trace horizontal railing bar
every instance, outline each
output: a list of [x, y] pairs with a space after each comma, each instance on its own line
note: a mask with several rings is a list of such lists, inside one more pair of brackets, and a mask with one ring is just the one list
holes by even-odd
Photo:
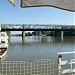
[[71, 54], [75, 53], [75, 51], [70, 51], [72, 52], [58, 52], [58, 56], [60, 54]]

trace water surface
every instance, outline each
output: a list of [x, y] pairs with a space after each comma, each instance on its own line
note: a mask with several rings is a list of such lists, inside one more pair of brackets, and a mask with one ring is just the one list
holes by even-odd
[[[28, 36], [24, 38], [17, 36], [11, 36], [9, 39], [9, 44], [7, 56], [5, 60], [3, 61], [23, 61], [30, 62], [28, 61], [32, 62], [37, 60], [39, 61], [48, 59], [47, 60], [49, 59], [50, 61], [50, 59], [54, 61], [56, 68], [58, 68], [58, 52], [65, 51], [74, 51], [75, 41], [75, 37], [73, 36], [65, 36], [62, 42], [61, 37], [47, 36]], [[72, 55], [64, 55], [62, 56], [62, 60], [74, 59], [74, 54], [70, 54]], [[58, 75], [58, 73], [56, 74]]]

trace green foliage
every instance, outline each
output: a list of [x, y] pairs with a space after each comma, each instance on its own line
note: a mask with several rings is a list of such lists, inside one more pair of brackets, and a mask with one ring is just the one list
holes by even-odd
[[[10, 35], [10, 31], [3, 31], [1, 32], [6, 32], [9, 37]], [[7, 28], [3, 25], [1, 25], [1, 28]]]

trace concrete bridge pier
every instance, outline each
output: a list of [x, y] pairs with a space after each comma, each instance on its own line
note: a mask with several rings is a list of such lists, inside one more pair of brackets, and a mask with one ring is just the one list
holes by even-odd
[[61, 32], [61, 40], [63, 43], [63, 36], [64, 32], [62, 30]]
[[22, 31], [22, 37], [25, 37], [25, 31]]
[[22, 31], [22, 43], [24, 46], [25, 42], [25, 31]]

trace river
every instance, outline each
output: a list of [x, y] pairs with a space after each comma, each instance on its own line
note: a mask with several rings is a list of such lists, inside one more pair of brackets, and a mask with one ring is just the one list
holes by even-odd
[[[39, 61], [48, 59], [46, 60], [51, 60], [55, 63], [55, 67], [57, 72], [58, 66], [57, 68], [58, 64], [58, 52], [67, 51], [65, 52], [70, 51], [74, 51], [75, 49], [75, 36], [64, 36], [63, 40], [62, 42], [61, 37], [55, 36], [57, 37], [53, 36], [27, 36], [24, 38], [17, 36], [10, 36], [9, 41], [9, 45], [8, 49], [7, 56], [4, 61], [23, 61], [30, 62], [28, 61], [32, 62], [37, 60]], [[70, 54], [72, 55], [66, 55], [62, 56], [62, 60], [74, 59], [74, 54]], [[44, 75], [55, 75], [51, 74], [47, 73], [49, 74], [42, 74]], [[54, 74], [56, 75], [57, 75], [59, 74], [56, 72], [57, 73], [57, 74]], [[63, 74], [66, 75], [70, 75], [68, 74]], [[37, 73], [36, 75], [38, 75]]]

